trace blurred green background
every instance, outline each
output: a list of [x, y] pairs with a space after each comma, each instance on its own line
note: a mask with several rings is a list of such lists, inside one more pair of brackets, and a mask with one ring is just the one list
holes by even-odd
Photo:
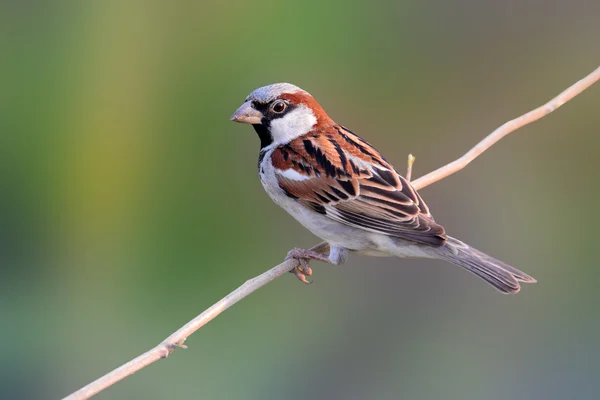
[[[403, 172], [408, 152], [416, 154], [416, 177], [453, 160], [502, 123], [542, 103], [594, 69], [600, 62], [598, 50], [600, 1], [499, 1], [302, 2], [254, 1], [215, 2], [95, 1], [0, 1], [0, 341], [0, 397], [8, 399], [60, 398], [153, 346], [244, 281], [279, 263], [291, 247], [311, 246], [319, 241], [270, 201], [256, 177], [258, 138], [250, 127], [231, 123], [228, 118], [253, 88], [280, 81], [290, 81], [312, 92], [333, 118], [371, 141]], [[599, 200], [600, 86], [595, 86], [548, 117], [502, 141], [464, 171], [421, 191], [436, 217], [450, 233], [538, 278], [539, 284], [526, 286], [518, 296], [502, 296], [473, 276], [443, 262], [353, 257], [342, 267], [314, 263], [314, 285], [304, 286], [291, 275], [282, 277], [226, 312], [187, 340], [189, 347], [102, 392], [98, 399], [163, 398], [244, 399], [595, 399], [600, 389], [599, 261], [596, 251]]]

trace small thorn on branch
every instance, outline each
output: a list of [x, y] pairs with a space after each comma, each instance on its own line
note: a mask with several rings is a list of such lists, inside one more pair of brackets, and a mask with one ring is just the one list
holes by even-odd
[[411, 179], [412, 171], [412, 167], [414, 163], [416, 158], [411, 154], [408, 155], [407, 170], [406, 177], [405, 177], [410, 183]]
[[175, 349], [176, 348], [188, 349], [188, 346], [184, 344], [186, 338], [182, 338], [181, 340], [175, 343], [166, 342], [166, 341], [162, 343], [163, 352], [161, 354], [161, 358], [167, 358]]
[[160, 351], [160, 357], [161, 359], [165, 359], [168, 358], [168, 357], [173, 350], [173, 346], [172, 345], [164, 344], [162, 349]]

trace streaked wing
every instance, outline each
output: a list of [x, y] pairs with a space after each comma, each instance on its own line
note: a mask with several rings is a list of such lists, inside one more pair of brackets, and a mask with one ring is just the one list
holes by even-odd
[[419, 195], [372, 146], [345, 128], [338, 125], [324, 131], [314, 131], [277, 148], [272, 155], [272, 161], [275, 168], [280, 188], [291, 198], [314, 210], [334, 220], [357, 228], [410, 240], [436, 245], [444, 244], [446, 237], [444, 228], [435, 222], [428, 208]]

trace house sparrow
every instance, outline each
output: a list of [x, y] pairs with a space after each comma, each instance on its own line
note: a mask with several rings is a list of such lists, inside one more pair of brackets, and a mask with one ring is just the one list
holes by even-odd
[[384, 157], [367, 142], [346, 128], [333, 121], [309, 93], [289, 83], [277, 83], [254, 90], [230, 119], [235, 122], [252, 124], [260, 139], [258, 170], [263, 187], [272, 199], [315, 235], [330, 244], [329, 255], [305, 249], [293, 249], [287, 256], [299, 260], [300, 265], [294, 272], [299, 279], [308, 283], [305, 276], [312, 274], [307, 261], [314, 259], [337, 265], [346, 261], [349, 251], [372, 256], [387, 256], [440, 259], [465, 268], [504, 293], [517, 293], [520, 289], [519, 282], [537, 282], [534, 278], [447, 235], [444, 228], [435, 221], [422, 198], [406, 179], [402, 177]]

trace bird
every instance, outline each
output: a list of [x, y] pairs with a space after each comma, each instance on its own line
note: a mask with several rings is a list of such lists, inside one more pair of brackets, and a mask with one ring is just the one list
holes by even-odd
[[520, 292], [520, 282], [529, 283], [537, 282], [533, 277], [446, 234], [445, 228], [435, 221], [428, 207], [420, 195], [373, 146], [347, 128], [335, 122], [310, 93], [290, 83], [276, 83], [253, 90], [231, 117], [231, 121], [252, 125], [260, 140], [258, 172], [263, 187], [272, 200], [312, 233], [329, 244], [329, 255], [308, 249], [294, 248], [288, 253], [286, 259], [296, 259], [300, 264], [292, 271], [302, 282], [311, 283], [305, 278], [313, 274], [308, 262], [316, 260], [336, 265], [344, 264], [350, 253], [372, 256], [389, 256], [407, 258], [439, 259], [461, 267], [479, 277], [502, 293], [509, 294]]

